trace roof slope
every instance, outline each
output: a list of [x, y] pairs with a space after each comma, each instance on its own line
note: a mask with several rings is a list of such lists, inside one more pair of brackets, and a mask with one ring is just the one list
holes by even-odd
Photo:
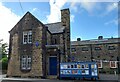
[[52, 34], [57, 33], [62, 33], [64, 31], [65, 27], [62, 26], [61, 22], [59, 22], [55, 23], [45, 24], [48, 28], [48, 29]]
[[22, 22], [26, 22], [24, 20], [27, 18], [31, 17], [33, 19], [31, 20], [37, 21], [38, 24], [45, 25], [40, 21], [33, 15], [28, 11], [18, 22], [9, 32], [11, 32], [19, 28], [20, 27], [16, 26]]

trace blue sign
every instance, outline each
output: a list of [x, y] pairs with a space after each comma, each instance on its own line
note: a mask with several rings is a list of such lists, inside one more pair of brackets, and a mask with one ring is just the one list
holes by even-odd
[[38, 41], [35, 43], [36, 47], [40, 46], [39, 45], [39, 42]]

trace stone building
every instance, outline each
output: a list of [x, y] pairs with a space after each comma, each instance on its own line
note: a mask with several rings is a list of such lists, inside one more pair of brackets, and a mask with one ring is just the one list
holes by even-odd
[[9, 31], [10, 35], [9, 52], [9, 58], [7, 76], [10, 77], [34, 77], [47, 78], [52, 75], [56, 76], [55, 77], [59, 75], [59, 63], [60, 61], [65, 62], [69, 61], [68, 56], [69, 58], [70, 50], [70, 14], [69, 9], [64, 9], [62, 10], [61, 11], [61, 22], [54, 23], [48, 24], [44, 24], [41, 22], [29, 12], [27, 12], [15, 26]]
[[60, 62], [79, 61], [97, 61], [98, 63], [100, 72], [105, 72], [110, 73], [117, 72], [118, 65], [117, 64], [118, 59], [120, 59], [118, 55], [120, 51], [119, 52], [118, 46], [120, 46], [120, 38], [110, 38], [104, 39], [104, 38], [100, 36], [99, 39], [93, 40], [89, 40], [81, 41], [79, 37], [77, 41], [71, 41], [70, 43], [70, 13], [69, 9], [65, 9], [61, 10], [61, 22], [52, 23], [48, 24], [44, 24], [41, 22], [29, 12], [27, 12], [13, 28], [9, 31], [10, 35], [9, 52], [9, 58], [7, 76], [10, 77], [31, 77], [48, 78], [52, 76], [56, 77], [59, 76], [59, 64]]
[[99, 36], [98, 39], [90, 40], [82, 40], [82, 42], [80, 38], [77, 39], [77, 41], [72, 41], [71, 44], [71, 57], [72, 61], [96, 61], [98, 62], [99, 72], [102, 73], [118, 73], [118, 61], [120, 57], [119, 58], [120, 53], [119, 49], [120, 43], [120, 38], [104, 38], [101, 36]]

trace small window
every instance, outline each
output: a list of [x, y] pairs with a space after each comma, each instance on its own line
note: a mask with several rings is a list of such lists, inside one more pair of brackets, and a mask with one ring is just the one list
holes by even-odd
[[28, 43], [32, 43], [32, 32], [30, 30], [28, 33]]
[[82, 51], [88, 51], [88, 47], [82, 47]]
[[21, 69], [24, 70], [30, 70], [31, 68], [31, 56], [30, 56], [24, 55], [26, 56], [21, 56]]
[[102, 61], [98, 61], [98, 68], [102, 68]]
[[115, 46], [108, 46], [108, 50], [115, 50]]
[[27, 44], [28, 36], [27, 37], [27, 32], [23, 32], [23, 43], [26, 44]]
[[101, 50], [101, 47], [95, 47], [95, 50]]
[[32, 31], [27, 31], [23, 32], [23, 44], [28, 44], [32, 43]]
[[110, 61], [110, 68], [117, 68], [117, 61]]
[[54, 39], [54, 44], [57, 44], [57, 39]]
[[75, 48], [71, 48], [71, 52], [75, 52], [77, 50]]
[[24, 69], [26, 69], [26, 57], [24, 56], [22, 56], [21, 64], [21, 68]]

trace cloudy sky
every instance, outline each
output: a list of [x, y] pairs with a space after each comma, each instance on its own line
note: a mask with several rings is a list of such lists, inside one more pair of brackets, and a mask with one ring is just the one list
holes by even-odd
[[89, 0], [49, 0], [45, 0], [45, 2], [35, 0], [31, 2], [20, 0], [16, 0], [15, 2], [10, 2], [4, 1], [6, 2], [0, 2], [0, 28], [1, 26], [0, 35], [0, 39], [3, 39], [5, 43], [6, 42], [9, 42], [9, 35], [8, 31], [21, 19], [24, 14], [28, 11], [30, 12], [42, 22], [45, 24], [48, 23], [52, 23], [61, 21], [61, 14], [60, 10], [62, 9], [69, 8], [71, 13], [70, 16], [71, 20], [70, 24], [71, 28], [71, 40], [77, 40], [75, 39], [79, 37], [83, 40], [93, 39], [97, 39], [98, 36], [104, 36], [104, 38], [117, 37], [118, 37], [118, 4], [117, 2], [118, 0], [109, 0], [105, 2], [105, 0], [101, 0], [101, 2], [97, 0], [91, 0], [91, 2], [88, 2]]

